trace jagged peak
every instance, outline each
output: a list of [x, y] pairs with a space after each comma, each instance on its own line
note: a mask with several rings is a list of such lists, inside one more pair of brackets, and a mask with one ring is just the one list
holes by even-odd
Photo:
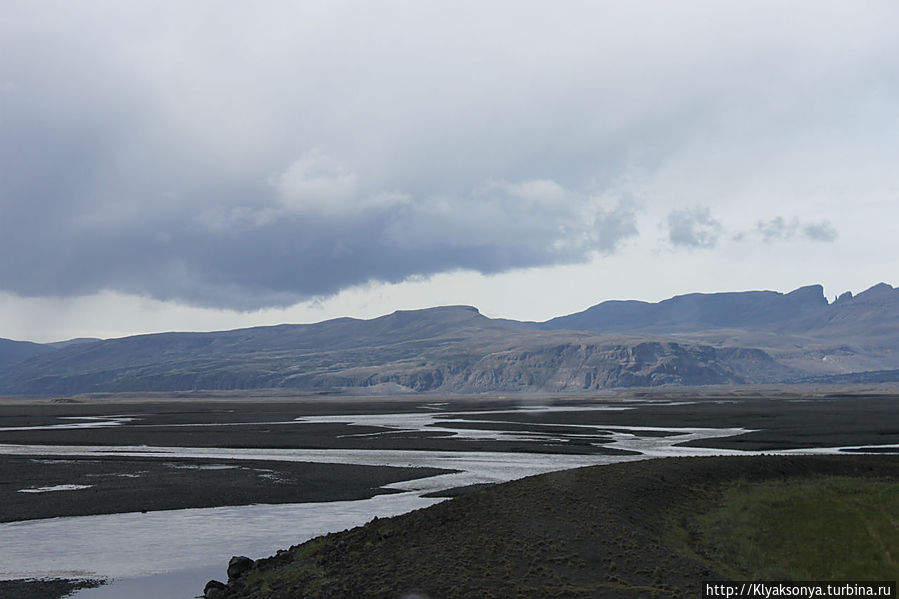
[[856, 299], [870, 299], [879, 298], [895, 290], [891, 285], [881, 282], [856, 295]]
[[853, 295], [851, 291], [846, 291], [834, 299], [834, 304], [841, 303], [845, 303], [850, 301], [853, 299]]
[[824, 293], [824, 287], [820, 284], [811, 284], [813, 285], [802, 286], [784, 295], [787, 297], [820, 300], [824, 303], [827, 303]]

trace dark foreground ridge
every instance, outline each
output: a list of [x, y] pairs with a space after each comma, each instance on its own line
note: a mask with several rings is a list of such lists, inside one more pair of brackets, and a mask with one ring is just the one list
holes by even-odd
[[773, 456], [674, 458], [590, 467], [536, 476], [473, 492], [423, 510], [388, 519], [375, 519], [362, 527], [314, 539], [254, 563], [244, 558], [231, 560], [228, 585], [211, 581], [204, 592], [209, 599], [387, 598], [540, 597], [698, 597], [702, 581], [727, 579], [739, 574], [718, 553], [692, 541], [699, 534], [697, 517], [721, 504], [726, 490], [743, 483], [806, 483], [810, 481], [847, 480], [852, 484], [888, 484], [889, 493], [895, 494], [899, 480], [899, 456], [838, 456]]

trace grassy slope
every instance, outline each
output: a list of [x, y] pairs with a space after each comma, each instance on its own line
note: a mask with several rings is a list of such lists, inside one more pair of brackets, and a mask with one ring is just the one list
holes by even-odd
[[846, 580], [894, 580], [899, 578], [899, 482], [875, 481], [844, 476], [818, 476], [789, 480], [775, 480], [751, 483], [739, 481], [726, 487], [718, 505], [692, 519], [693, 549], [705, 556], [725, 574], [739, 579]]
[[[842, 476], [864, 481], [876, 478], [899, 482], [899, 459], [894, 456], [758, 456], [750, 457], [666, 459], [578, 469], [528, 478], [480, 491], [399, 517], [373, 521], [362, 527], [316, 539], [259, 562], [254, 570], [232, 584], [226, 596], [243, 598], [346, 597], [442, 597], [698, 597], [700, 582], [739, 574], [731, 565], [731, 556], [719, 548], [727, 540], [727, 519], [742, 512], [739, 501], [747, 488], [774, 502], [758, 514], [762, 521], [777, 511], [778, 491], [769, 485], [785, 484], [788, 495], [807, 497], [808, 507], [798, 507], [804, 515], [816, 503], [797, 482], [827, 476]], [[879, 535], [897, 535], [895, 512], [878, 519]], [[815, 551], [822, 543], [813, 539], [802, 542], [809, 552]], [[879, 488], [874, 493], [892, 493], [896, 486]], [[758, 543], [778, 543], [770, 537]], [[750, 538], [745, 529], [740, 537]]]

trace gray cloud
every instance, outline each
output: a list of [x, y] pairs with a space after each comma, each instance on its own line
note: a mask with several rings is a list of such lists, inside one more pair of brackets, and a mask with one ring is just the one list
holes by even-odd
[[[625, 202], [612, 203], [568, 191], [552, 181], [488, 182], [467, 195], [417, 198], [401, 192], [373, 192], [366, 196], [355, 190], [355, 176], [342, 167], [323, 175], [297, 172], [296, 162], [253, 193], [254, 202], [242, 203], [243, 196], [233, 188], [202, 190], [204, 195], [218, 198], [218, 203], [161, 198], [159, 205], [124, 200], [60, 219], [49, 213], [38, 226], [6, 218], [0, 226], [6, 245], [22, 248], [19, 260], [2, 262], [0, 277], [11, 288], [28, 295], [69, 295], [109, 289], [202, 305], [244, 309], [289, 304], [314, 296], [333, 294], [343, 288], [371, 280], [398, 282], [411, 276], [467, 268], [490, 274], [514, 268], [586, 261], [593, 251], [610, 253], [627, 238], [636, 234], [634, 209]], [[23, 201], [20, 212], [25, 216], [33, 214]]]
[[723, 229], [721, 223], [716, 219], [712, 217], [708, 207], [693, 207], [670, 212], [667, 217], [666, 225], [668, 232], [668, 240], [673, 246], [691, 248], [712, 248], [716, 246]]
[[835, 241], [838, 236], [837, 230], [827, 219], [816, 222], [802, 222], [797, 216], [789, 219], [779, 216], [769, 220], [756, 222], [755, 233], [765, 242], [789, 240], [799, 237], [812, 241], [829, 242]]
[[[690, 9], [655, 7], [652, 18], [635, 5], [586, 3], [562, 12], [543, 3], [371, 4], [328, 2], [250, 4], [201, 0], [184, 5], [103, 0], [81, 3], [10, 1], [0, 32], [0, 253], [0, 289], [27, 296], [66, 296], [113, 290], [204, 305], [249, 309], [290, 303], [372, 280], [394, 281], [464, 268], [491, 274], [517, 268], [582, 262], [637, 240], [637, 208], [629, 192], [666, 183], [653, 209], [667, 217], [669, 242], [677, 247], [714, 247], [723, 230], [709, 208], [677, 210], [684, 196], [722, 213], [709, 197], [710, 158], [728, 181], [760, 181], [773, 147], [794, 153], [778, 156], [787, 167], [770, 175], [771, 187], [795, 187], [793, 157], [842, 164], [844, 155], [819, 157], [819, 148], [864, 148], [897, 104], [896, 5], [888, 1], [861, 8], [807, 4], [787, 12], [777, 3], [737, 6], [698, 1]], [[760, 223], [755, 239], [772, 240], [788, 235], [828, 242], [837, 238], [833, 224], [804, 217], [796, 223]], [[886, 137], [876, 152], [892, 170], [895, 140]], [[879, 165], [863, 151], [855, 164]], [[859, 32], [847, 32], [845, 23], [861, 19]], [[663, 179], [673, 170], [687, 181]]]
[[838, 233], [836, 229], [830, 222], [825, 220], [820, 222], [807, 224], [802, 227], [802, 231], [805, 237], [813, 241], [832, 242], [838, 238]]
[[597, 247], [601, 253], [608, 255], [614, 253], [629, 239], [638, 235], [636, 220], [637, 207], [632, 200], [621, 198], [614, 207], [599, 211], [595, 216], [594, 227], [597, 237]]
[[756, 225], [756, 230], [763, 240], [767, 242], [778, 240], [790, 239], [794, 236], [799, 228], [799, 222], [797, 218], [787, 220], [779, 216], [767, 221], [759, 221]]

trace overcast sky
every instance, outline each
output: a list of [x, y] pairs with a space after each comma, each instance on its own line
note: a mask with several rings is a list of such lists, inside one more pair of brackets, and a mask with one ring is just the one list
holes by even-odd
[[679, 293], [769, 289], [783, 291], [822, 282], [829, 296], [884, 281], [895, 285], [899, 238], [899, 2], [803, 1], [438, 2], [38, 1], [1, 0], [0, 22], [0, 337], [48, 341], [80, 336], [106, 337], [167, 330], [207, 330], [353, 316], [371, 317], [403, 309], [449, 304], [472, 304], [488, 315], [541, 321], [610, 299], [660, 300]]

